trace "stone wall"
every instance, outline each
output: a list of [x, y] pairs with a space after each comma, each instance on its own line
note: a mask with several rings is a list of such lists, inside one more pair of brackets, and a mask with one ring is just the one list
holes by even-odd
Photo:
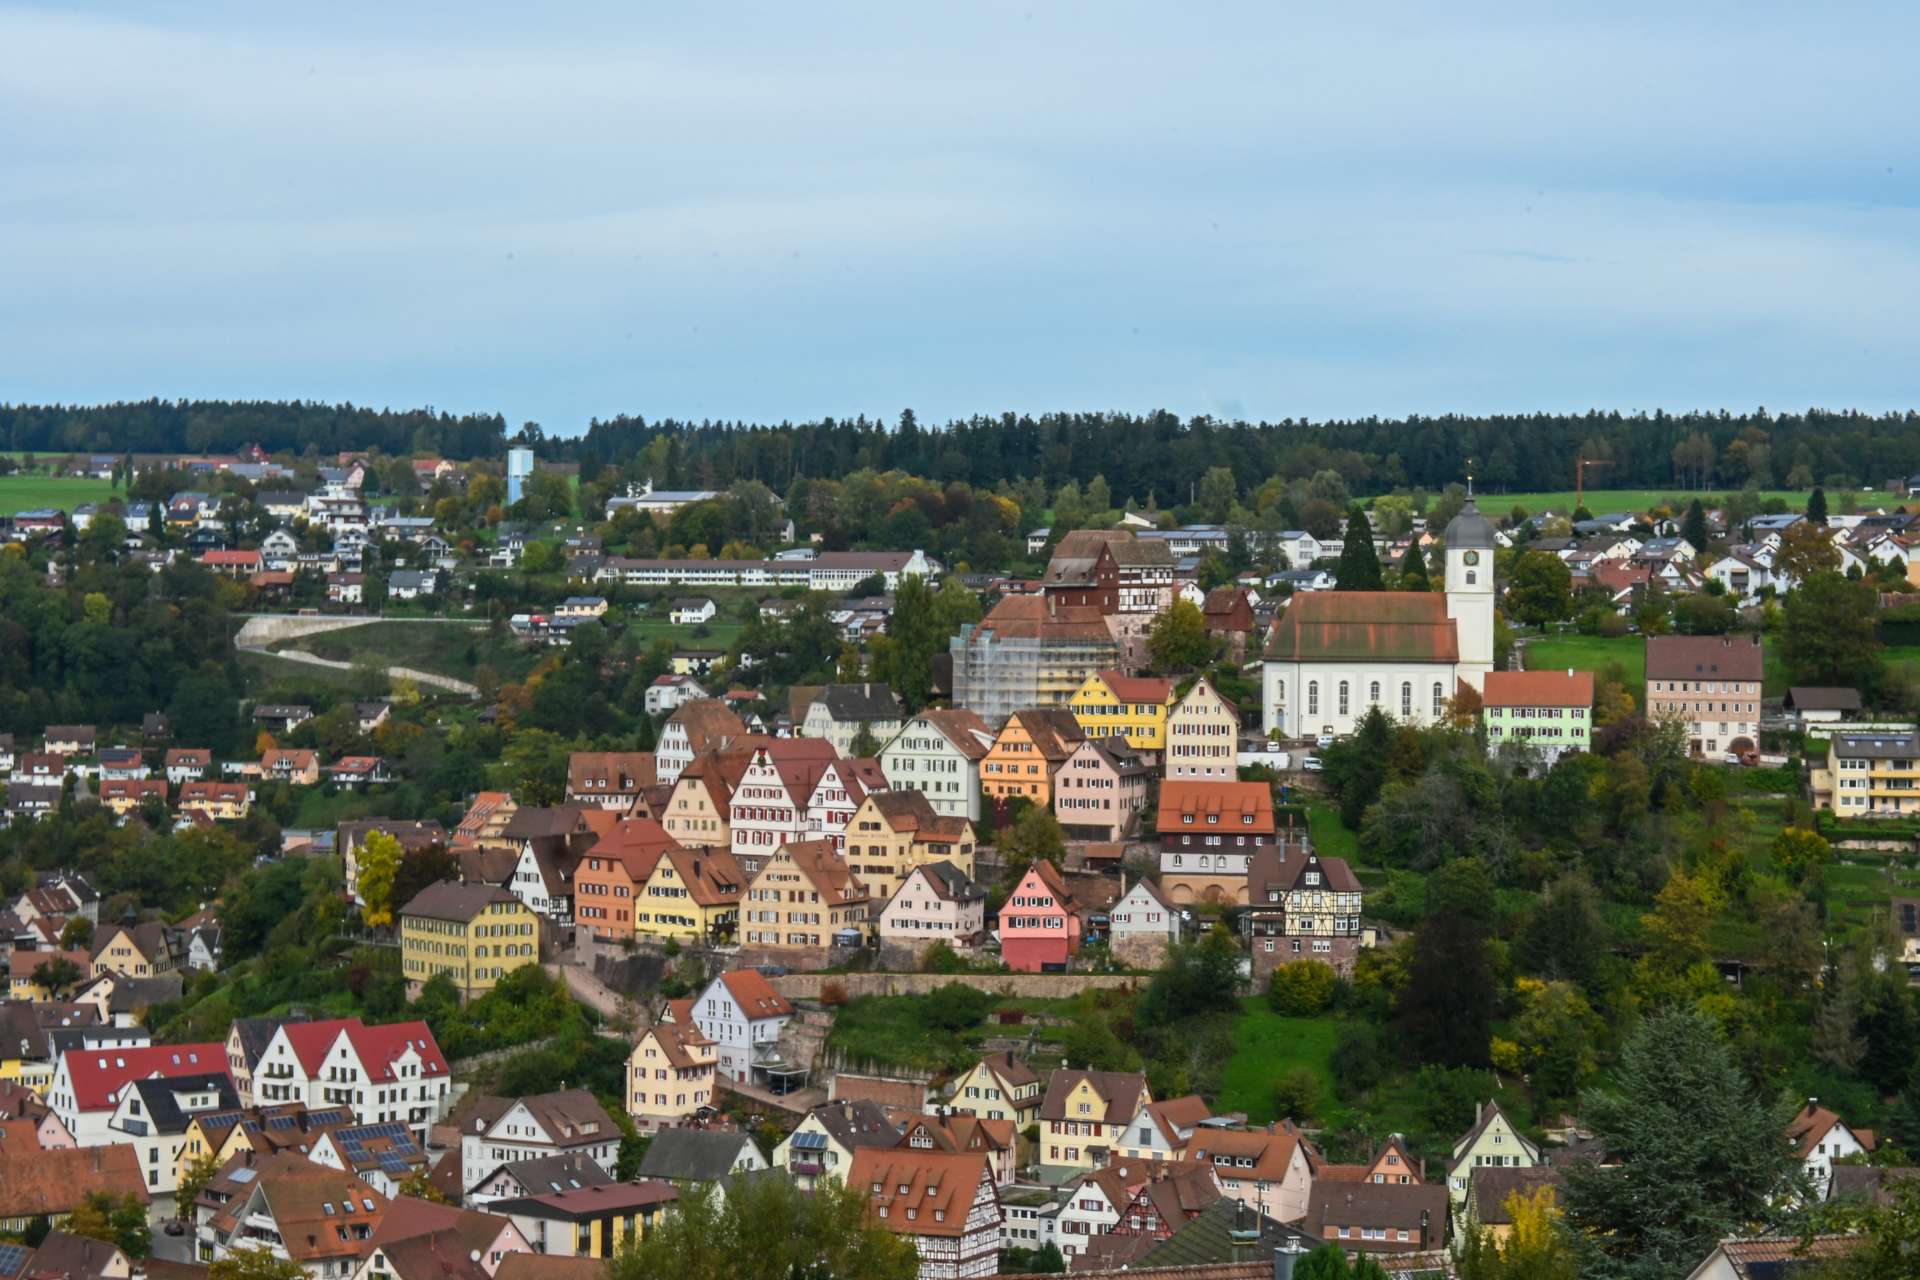
[[774, 988], [789, 999], [818, 999], [825, 984], [834, 983], [850, 999], [873, 995], [925, 995], [944, 985], [957, 982], [994, 995], [1015, 998], [1065, 999], [1087, 989], [1136, 989], [1148, 979], [1135, 975], [1019, 974], [977, 974], [859, 973], [851, 974], [791, 974], [770, 980]]

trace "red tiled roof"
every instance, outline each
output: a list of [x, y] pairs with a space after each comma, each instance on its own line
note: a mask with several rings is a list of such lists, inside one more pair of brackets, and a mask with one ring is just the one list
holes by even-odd
[[720, 979], [749, 1020], [792, 1014], [792, 1008], [789, 1002], [775, 990], [761, 973], [752, 969], [738, 969], [725, 972]]
[[125, 1085], [137, 1079], [211, 1073], [228, 1074], [225, 1046], [219, 1043], [197, 1043], [133, 1048], [69, 1050], [64, 1057], [78, 1111], [104, 1110], [115, 1106]]
[[[1157, 831], [1162, 834], [1212, 827], [1259, 835], [1271, 835], [1276, 829], [1271, 787], [1264, 783], [1184, 780], [1162, 781], [1157, 814]], [[1218, 823], [1209, 823], [1208, 818], [1219, 818]], [[1251, 816], [1250, 824], [1241, 819]]]
[[1165, 704], [1169, 700], [1174, 683], [1170, 678], [1128, 676], [1115, 669], [1108, 669], [1097, 672], [1099, 678], [1120, 702], [1144, 704]]
[[1266, 656], [1279, 661], [1337, 661], [1342, 660], [1450, 662], [1459, 661], [1458, 635], [1454, 621], [1447, 614], [1446, 596], [1432, 592], [1345, 592], [1339, 590], [1296, 593], [1273, 625]]
[[1557, 707], [1590, 707], [1593, 702], [1594, 681], [1591, 671], [1496, 671], [1487, 673], [1482, 699], [1483, 706], [1524, 707], [1540, 706]]

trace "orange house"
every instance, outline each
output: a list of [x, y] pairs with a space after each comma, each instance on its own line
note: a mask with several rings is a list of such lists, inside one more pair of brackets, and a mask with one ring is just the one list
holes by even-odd
[[596, 939], [607, 942], [636, 936], [634, 905], [663, 855], [682, 846], [653, 819], [632, 818], [623, 820], [588, 848], [574, 874], [575, 913], [578, 924], [591, 929]]
[[1064, 707], [1016, 711], [1009, 717], [981, 764], [981, 782], [984, 795], [998, 801], [1022, 796], [1043, 809], [1051, 805], [1053, 777], [1086, 736], [1072, 712]]

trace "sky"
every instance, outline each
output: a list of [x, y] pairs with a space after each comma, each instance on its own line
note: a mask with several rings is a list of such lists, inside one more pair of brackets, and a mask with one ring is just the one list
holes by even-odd
[[168, 397], [297, 398], [502, 414], [565, 435], [610, 415], [761, 420], [1108, 409], [1273, 419], [1542, 410], [1920, 406], [1920, 121], [1910, 64], [1920, 13], [1912, 3], [1251, 3], [497, 4], [487, 1], [0, 4], [0, 403]]

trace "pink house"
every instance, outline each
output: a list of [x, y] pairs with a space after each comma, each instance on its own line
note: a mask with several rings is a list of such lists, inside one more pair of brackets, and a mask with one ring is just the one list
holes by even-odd
[[1136, 829], [1139, 814], [1148, 802], [1150, 788], [1156, 772], [1141, 752], [1128, 745], [1124, 737], [1116, 736], [1081, 740], [1054, 776], [1053, 800], [1054, 812], [1069, 838], [1103, 841], [1123, 840]]
[[877, 932], [883, 945], [894, 944], [923, 949], [934, 941], [944, 941], [958, 950], [967, 950], [977, 943], [983, 931], [986, 892], [951, 862], [941, 860], [914, 867], [882, 911]]
[[1032, 864], [1000, 911], [999, 924], [1003, 960], [1010, 969], [1020, 972], [1064, 971], [1071, 955], [1079, 948], [1081, 921], [1059, 872], [1051, 863], [1043, 860]]

